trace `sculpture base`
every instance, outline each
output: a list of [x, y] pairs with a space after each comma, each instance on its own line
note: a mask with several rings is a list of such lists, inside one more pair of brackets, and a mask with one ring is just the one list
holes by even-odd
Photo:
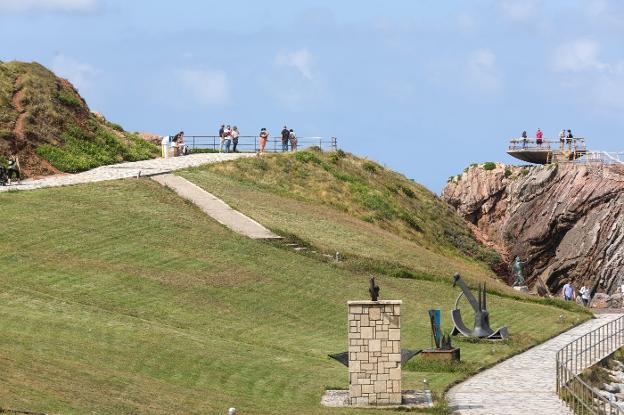
[[421, 352], [421, 358], [427, 361], [450, 362], [460, 362], [460, 348], [454, 348], [446, 350], [438, 349], [426, 349]]
[[349, 390], [326, 390], [321, 399], [321, 405], [328, 407], [353, 407], [362, 408], [385, 409], [412, 408], [429, 408], [433, 407], [433, 402], [431, 392], [428, 390], [403, 390], [401, 394], [402, 398], [402, 402], [401, 404], [369, 406], [358, 406], [350, 404], [349, 394]]

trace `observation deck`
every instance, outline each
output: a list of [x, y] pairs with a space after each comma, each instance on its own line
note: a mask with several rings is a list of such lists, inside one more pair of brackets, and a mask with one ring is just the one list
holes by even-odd
[[549, 164], [555, 162], [573, 161], [587, 154], [585, 138], [567, 138], [562, 142], [558, 139], [556, 140], [544, 138], [539, 145], [536, 138], [515, 138], [510, 141], [507, 153], [513, 157], [528, 162], [538, 164]]

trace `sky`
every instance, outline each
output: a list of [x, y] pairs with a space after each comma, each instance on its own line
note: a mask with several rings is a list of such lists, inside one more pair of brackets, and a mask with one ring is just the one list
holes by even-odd
[[515, 163], [505, 152], [508, 140], [526, 130], [532, 135], [540, 127], [547, 137], [555, 137], [562, 127], [588, 139], [588, 147], [598, 150], [624, 151], [621, 134], [624, 124], [624, 2], [616, 0], [480, 0], [466, 1], [406, 0], [402, 1], [308, 0], [290, 1], [132, 0], [0, 0], [0, 60], [38, 61], [72, 82], [92, 108], [130, 131], [145, 131], [163, 135], [183, 130], [188, 134], [216, 134], [221, 123], [237, 124], [243, 135], [256, 133], [263, 126], [276, 135], [286, 122], [300, 136], [336, 136], [341, 149], [376, 160], [439, 193], [450, 175], [457, 174], [473, 162], [497, 161]]

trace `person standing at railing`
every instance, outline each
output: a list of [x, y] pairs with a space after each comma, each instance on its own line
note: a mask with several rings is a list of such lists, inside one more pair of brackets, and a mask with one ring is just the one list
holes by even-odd
[[219, 152], [222, 152], [223, 150], [224, 136], [224, 132], [225, 126], [226, 125], [222, 124], [219, 130], [220, 146]]
[[171, 144], [172, 140], [172, 136], [166, 135], [168, 136], [163, 136], [162, 141], [161, 139], [162, 156], [164, 159], [168, 158], [169, 152], [169, 148]]
[[296, 151], [297, 149], [297, 138], [293, 130], [294, 129], [290, 129], [289, 134], [289, 138], [291, 147], [291, 151]]
[[522, 133], [522, 137], [523, 149], [526, 148], [528, 134], [527, 136], [527, 133], [525, 129]]
[[567, 145], [568, 143], [568, 147], [571, 151], [572, 149], [572, 143], [574, 138], [572, 133], [570, 129], [568, 129], [567, 131], [566, 140]]
[[237, 149], [239, 133], [237, 126], [232, 127], [231, 136], [233, 147], [233, 152], [237, 153]]
[[538, 147], [541, 147], [543, 142], [543, 134], [541, 130], [541, 129], [538, 128], [536, 134], [536, 143]]
[[286, 124], [281, 132], [282, 150], [282, 152], [287, 152], [288, 150], [288, 144], [290, 137], [290, 132], [287, 127]]
[[269, 135], [269, 134], [266, 128], [261, 128], [261, 130], [259, 136], [260, 151], [258, 152], [263, 155]]
[[223, 133], [223, 140], [226, 154], [230, 152], [231, 138], [231, 130], [230, 125], [227, 125]]
[[566, 132], [563, 128], [559, 134], [560, 144], [560, 149], [563, 150], [564, 148], [565, 140], [566, 136]]

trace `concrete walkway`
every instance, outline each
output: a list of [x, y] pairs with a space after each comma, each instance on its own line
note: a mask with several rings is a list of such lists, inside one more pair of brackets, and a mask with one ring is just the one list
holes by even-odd
[[257, 222], [232, 208], [220, 199], [184, 178], [170, 174], [162, 174], [164, 175], [153, 176], [152, 179], [170, 188], [182, 197], [192, 202], [217, 221], [238, 233], [254, 239], [280, 239], [281, 237], [273, 233]]
[[205, 164], [231, 160], [243, 157], [254, 157], [255, 153], [202, 153], [166, 159], [153, 159], [135, 162], [128, 162], [111, 165], [103, 166], [87, 171], [75, 174], [67, 174], [55, 175], [35, 180], [26, 180], [21, 183], [8, 186], [0, 186], [0, 192], [12, 190], [29, 190], [50, 187], [55, 187], [135, 177], [139, 175], [144, 176], [166, 173], [176, 170]]
[[553, 415], [564, 414], [568, 415], [572, 413], [559, 398], [556, 393], [556, 352], [568, 343], [600, 326], [618, 318], [622, 314], [603, 314], [521, 354], [513, 357], [473, 377], [449, 390], [446, 397], [454, 414], [470, 415], [485, 414], [489, 415], [498, 414], [512, 415], [519, 414], [544, 414]]

